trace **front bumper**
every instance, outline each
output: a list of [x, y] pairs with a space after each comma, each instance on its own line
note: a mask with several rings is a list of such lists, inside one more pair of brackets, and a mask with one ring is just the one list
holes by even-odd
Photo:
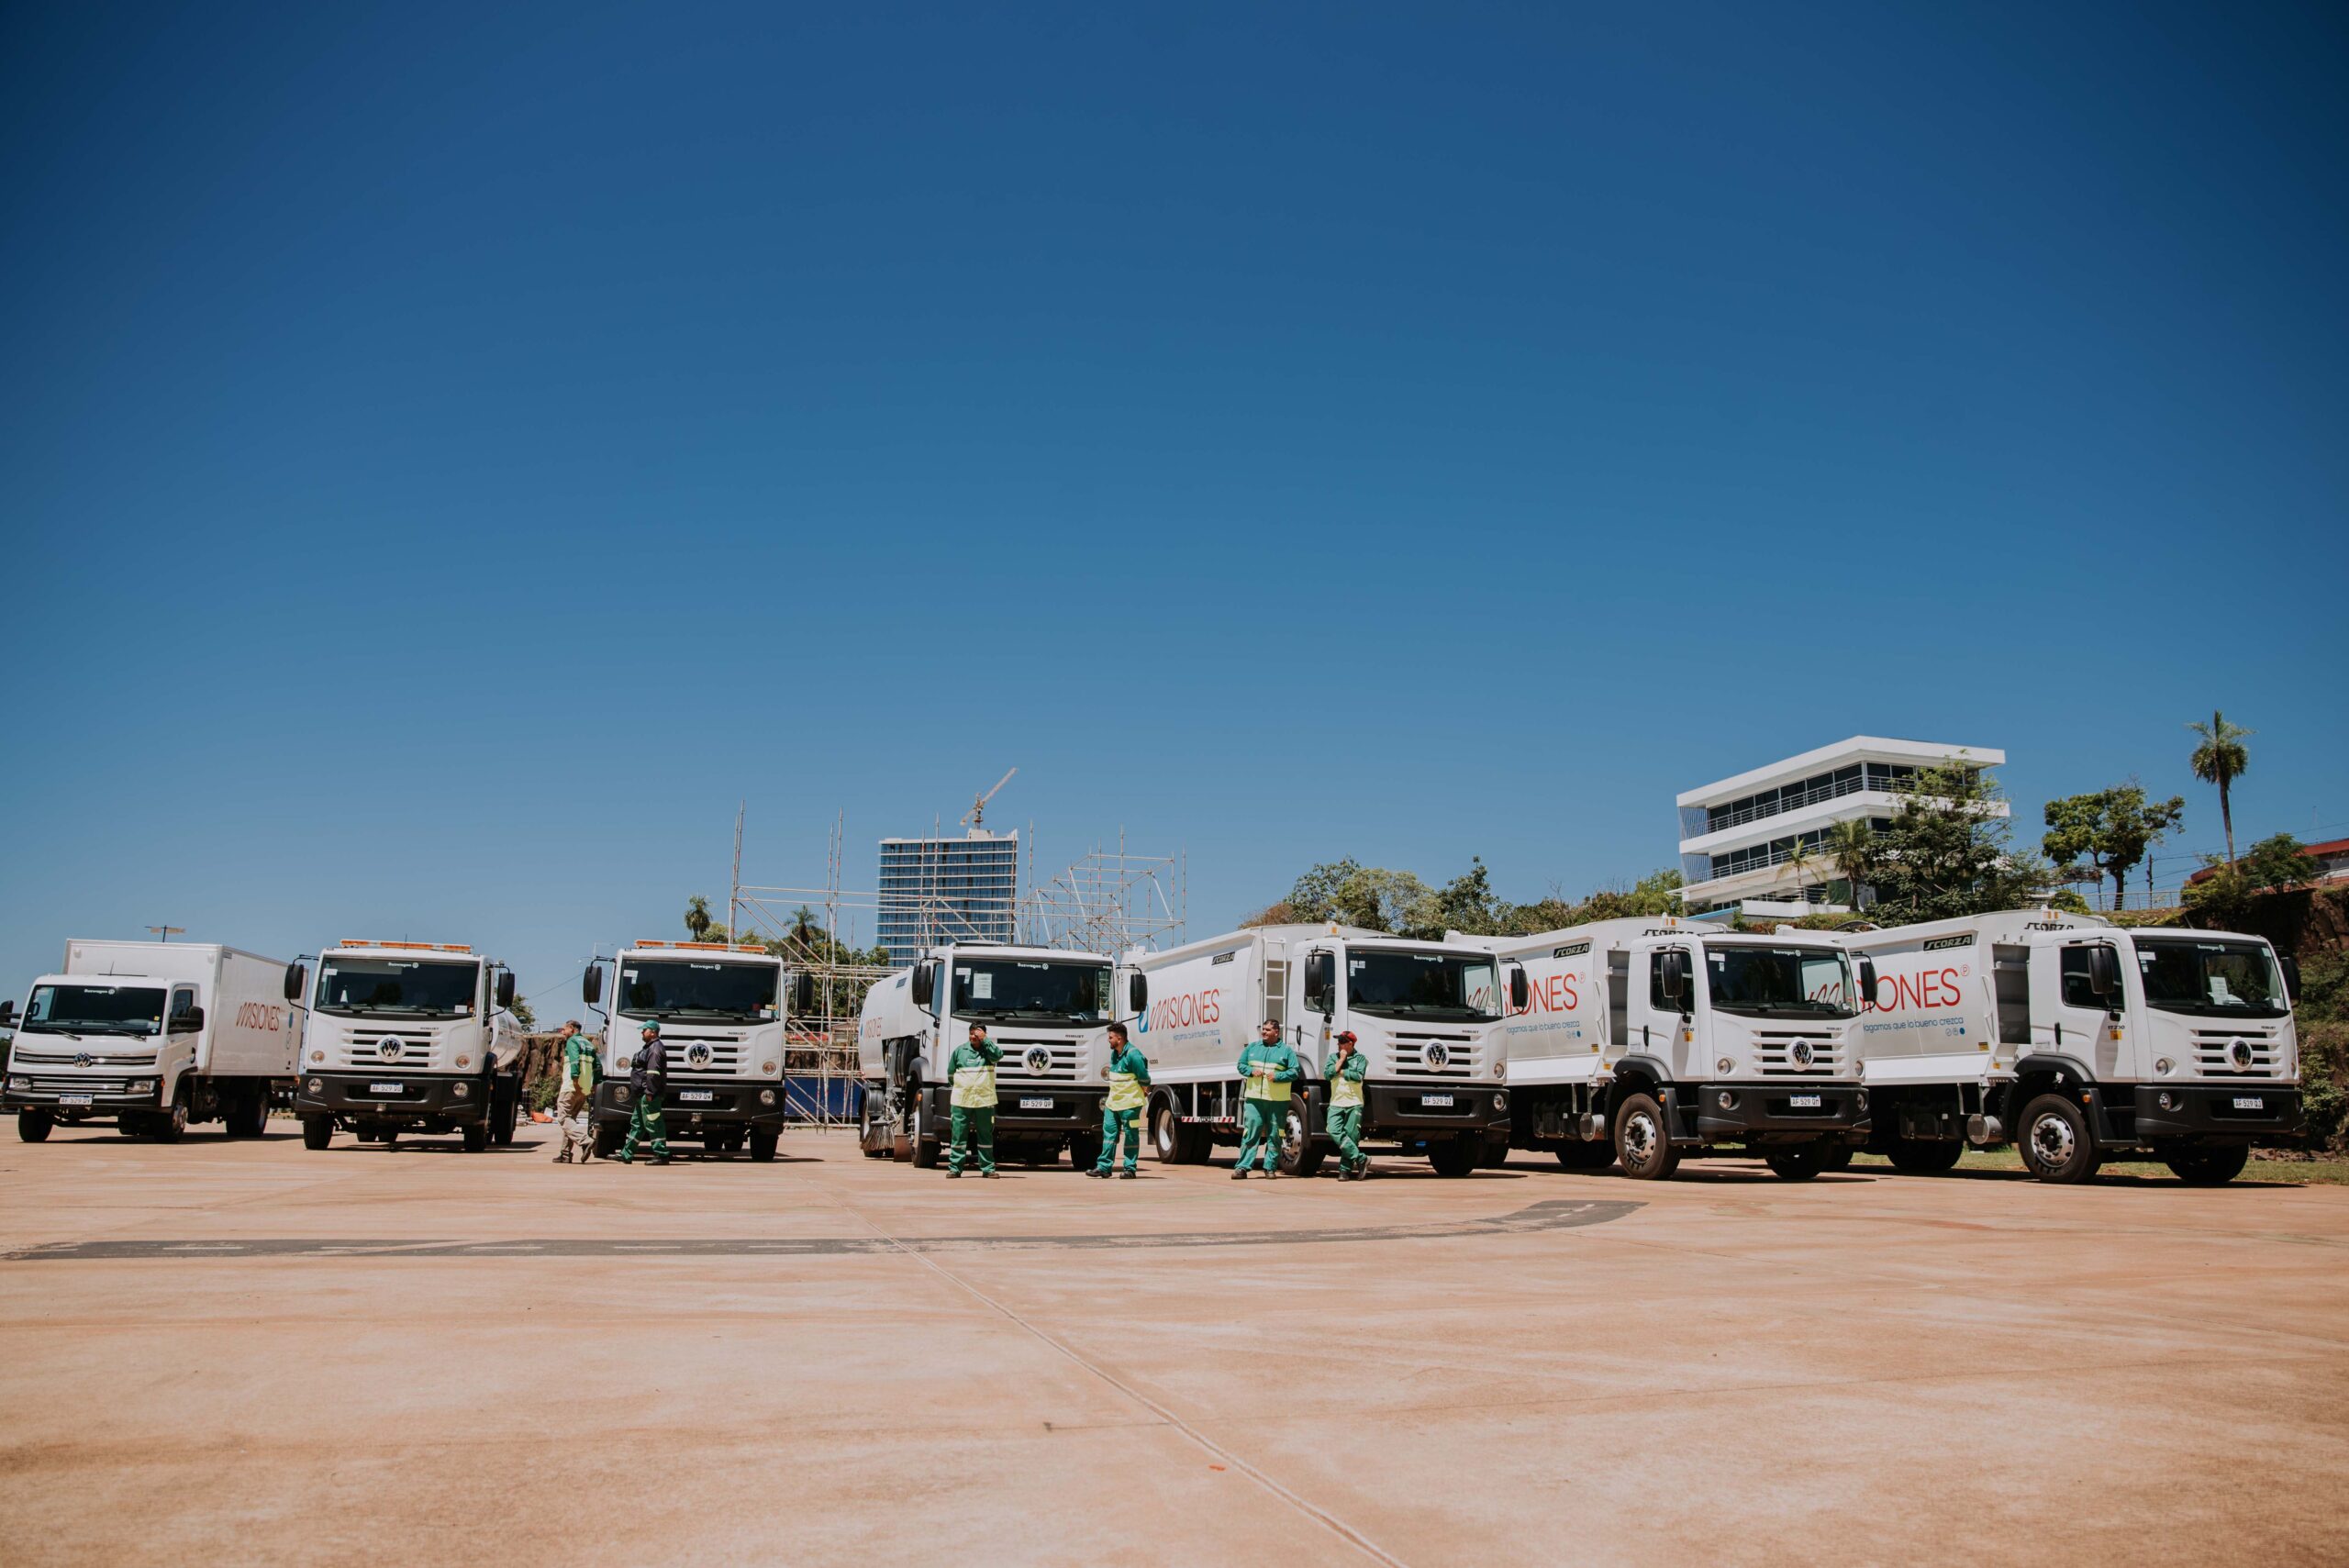
[[1851, 1082], [1711, 1082], [1694, 1088], [1692, 1111], [1698, 1135], [1706, 1141], [1760, 1137], [1788, 1141], [1801, 1134], [1842, 1142], [1864, 1142], [1871, 1125], [1866, 1089]]
[[495, 1097], [487, 1081], [478, 1074], [429, 1076], [384, 1073], [358, 1074], [310, 1073], [296, 1081], [295, 1109], [297, 1117], [332, 1117], [358, 1123], [419, 1123], [446, 1129], [487, 1121]]
[[[156, 1085], [137, 1093], [117, 1087], [124, 1082], [122, 1074], [112, 1074], [105, 1086], [114, 1092], [102, 1092], [100, 1084], [72, 1085], [46, 1073], [36, 1078], [31, 1088], [0, 1090], [0, 1113], [31, 1109], [50, 1112], [63, 1121], [117, 1115], [125, 1111], [151, 1110], [161, 1106], [161, 1077], [140, 1081]], [[85, 1097], [88, 1103], [72, 1103]]]
[[[2302, 1092], [2296, 1086], [2268, 1083], [2177, 1085], [2141, 1084], [2134, 1088], [2133, 1141], [2143, 1144], [2185, 1141], [2206, 1142], [2289, 1143], [2299, 1140], [2306, 1129]], [[2165, 1108], [2161, 1102], [2165, 1095], [2173, 1103]]]
[[[1484, 1133], [1497, 1128], [1506, 1131], [1511, 1118], [1509, 1091], [1490, 1084], [1431, 1084], [1371, 1081], [1364, 1083], [1364, 1129], [1366, 1136], [1404, 1135], [1410, 1138], [1443, 1133]], [[1319, 1131], [1321, 1095], [1313, 1095], [1315, 1131]]]
[[[1106, 1087], [1070, 1085], [1021, 1085], [997, 1082], [995, 1129], [998, 1139], [1007, 1134], [1097, 1132], [1102, 1125]], [[925, 1087], [925, 1118], [941, 1129], [951, 1126], [952, 1093], [950, 1086]]]
[[[681, 1081], [672, 1078], [661, 1101], [664, 1123], [672, 1128], [724, 1124], [780, 1128], [785, 1120], [784, 1090], [782, 1081]], [[626, 1123], [634, 1112], [634, 1094], [627, 1083], [614, 1079], [596, 1085], [590, 1120], [596, 1123]]]

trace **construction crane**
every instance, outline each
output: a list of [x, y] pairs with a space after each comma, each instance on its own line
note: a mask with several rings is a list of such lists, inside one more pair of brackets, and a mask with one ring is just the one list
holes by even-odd
[[985, 806], [1004, 786], [1018, 771], [1016, 766], [1005, 773], [991, 788], [975, 797], [973, 808], [962, 817], [961, 822], [976, 831], [982, 828]]

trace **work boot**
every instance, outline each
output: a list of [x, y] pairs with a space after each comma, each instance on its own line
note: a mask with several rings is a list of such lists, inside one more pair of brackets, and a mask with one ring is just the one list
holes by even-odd
[[1265, 1179], [1278, 1179], [1279, 1173], [1276, 1166], [1267, 1164], [1263, 1173]]
[[1129, 1168], [1117, 1173], [1118, 1179], [1136, 1179], [1138, 1175], [1138, 1171]]
[[552, 1163], [567, 1164], [571, 1162], [571, 1151], [567, 1146], [553, 1156]]
[[1085, 1173], [1089, 1178], [1101, 1178], [1106, 1177], [1110, 1173], [1104, 1170], [1097, 1168], [1088, 1168]]
[[988, 1169], [981, 1172], [982, 1179], [998, 1179], [998, 1172], [995, 1169]]
[[963, 1173], [959, 1170], [953, 1170], [950, 1169], [947, 1173], [947, 1179], [960, 1179]]
[[1243, 1180], [1248, 1173], [1247, 1168], [1243, 1166], [1236, 1166], [1231, 1174], [1231, 1180]]
[[657, 1166], [665, 1166], [672, 1163], [672, 1157], [665, 1152], [654, 1155], [648, 1163]]

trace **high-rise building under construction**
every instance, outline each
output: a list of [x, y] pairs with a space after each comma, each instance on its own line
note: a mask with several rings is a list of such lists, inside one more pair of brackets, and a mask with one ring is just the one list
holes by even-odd
[[962, 837], [890, 838], [880, 840], [877, 940], [888, 952], [892, 967], [907, 967], [927, 949], [946, 941], [1012, 941], [1017, 939], [1019, 891], [1019, 831], [1001, 835], [976, 827]]

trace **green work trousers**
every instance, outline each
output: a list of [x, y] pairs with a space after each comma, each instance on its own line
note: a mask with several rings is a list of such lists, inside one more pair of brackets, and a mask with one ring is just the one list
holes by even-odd
[[1105, 1106], [1102, 1132], [1102, 1148], [1095, 1169], [1103, 1173], [1110, 1172], [1117, 1162], [1118, 1146], [1121, 1134], [1125, 1141], [1124, 1166], [1129, 1172], [1137, 1171], [1141, 1135], [1140, 1109], [1109, 1109]]
[[1237, 1169], [1249, 1169], [1251, 1159], [1261, 1146], [1263, 1154], [1263, 1168], [1269, 1172], [1275, 1170], [1286, 1131], [1286, 1122], [1290, 1102], [1251, 1098], [1243, 1100], [1242, 1138]]
[[1358, 1105], [1329, 1106], [1326, 1130], [1338, 1147], [1342, 1170], [1353, 1171], [1360, 1170], [1366, 1162], [1360, 1150], [1363, 1107]]
[[985, 1173], [996, 1171], [994, 1153], [994, 1128], [996, 1113], [994, 1107], [966, 1107], [952, 1106], [951, 1118], [952, 1145], [949, 1156], [950, 1172], [960, 1173], [974, 1150], [979, 1169]]
[[631, 1160], [640, 1139], [649, 1140], [651, 1153], [656, 1157], [665, 1158], [668, 1153], [662, 1108], [663, 1095], [647, 1093], [634, 1096], [629, 1129], [618, 1158], [624, 1161]]

